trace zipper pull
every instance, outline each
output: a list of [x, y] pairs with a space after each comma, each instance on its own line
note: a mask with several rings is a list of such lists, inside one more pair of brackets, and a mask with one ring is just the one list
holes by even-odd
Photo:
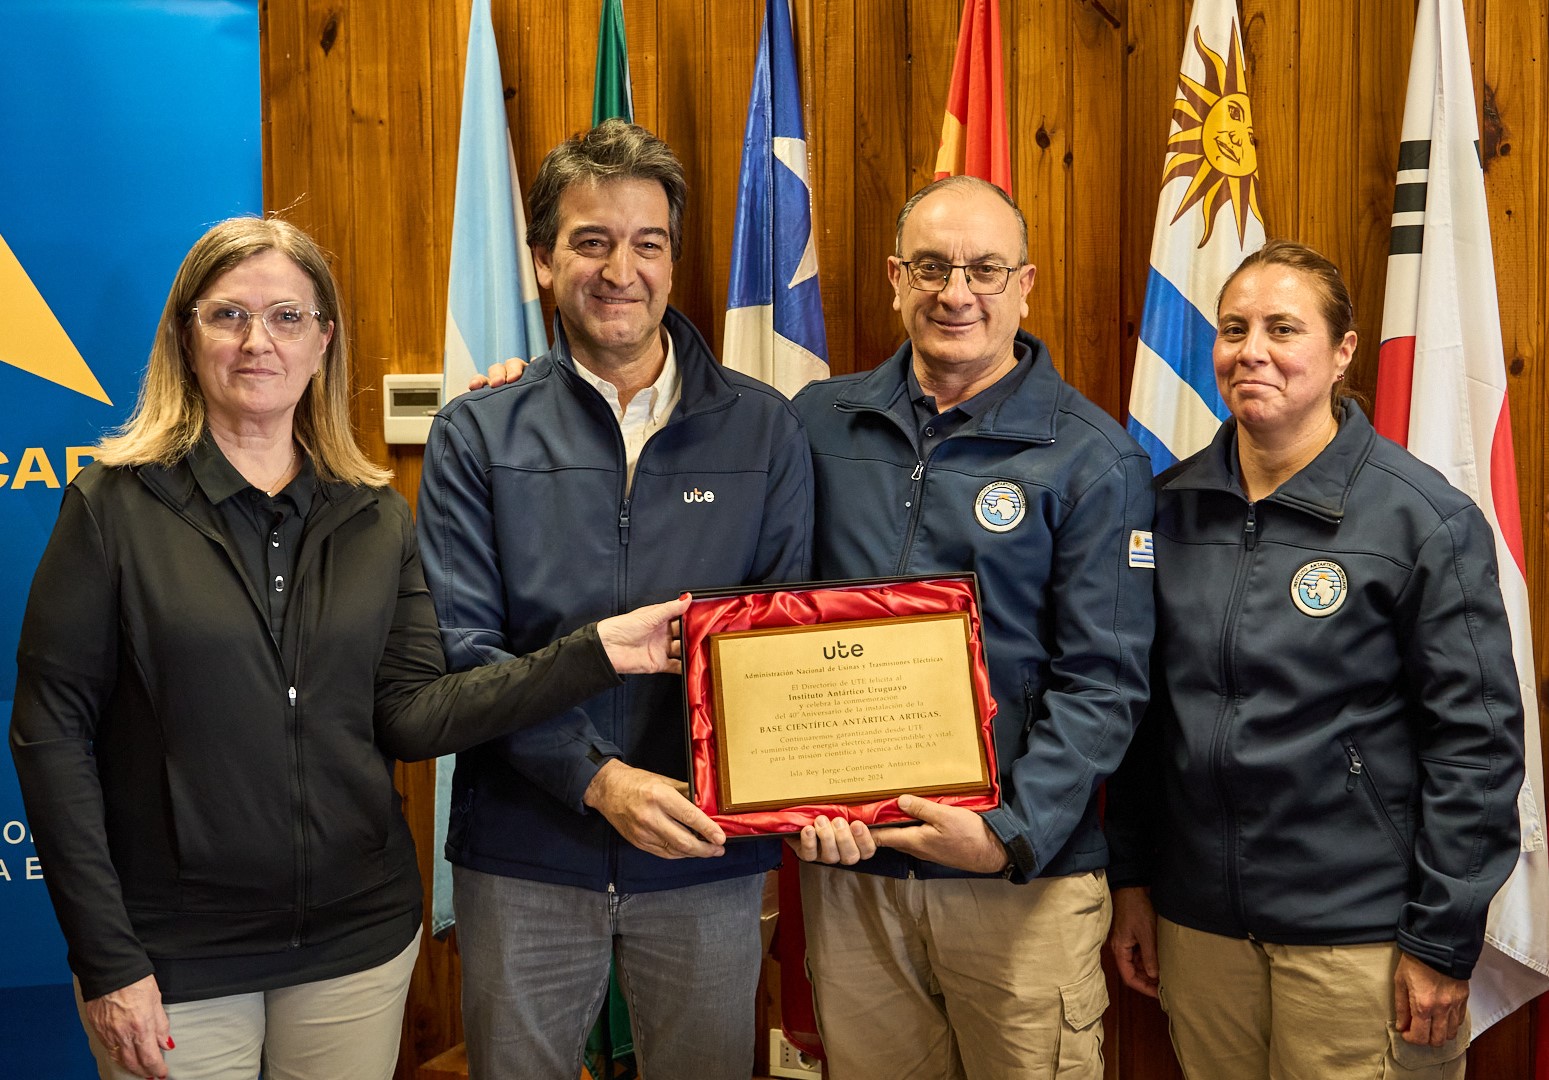
[[289, 705], [294, 708], [297, 698], [297, 692], [295, 686], [290, 686], [287, 693]]
[[630, 516], [630, 501], [626, 498], [621, 505], [618, 523], [620, 534], [620, 543], [627, 546], [629, 542]]
[[917, 482], [921, 479], [923, 470], [923, 461], [917, 461], [916, 467], [910, 478], [912, 482]]
[[1256, 508], [1255, 504], [1250, 504], [1248, 516], [1244, 528], [1244, 536], [1246, 548], [1250, 551], [1255, 550], [1257, 541], [1256, 524]]
[[1364, 769], [1364, 765], [1357, 751], [1353, 745], [1347, 745], [1346, 750], [1351, 762], [1346, 783], [1346, 791], [1353, 791]]

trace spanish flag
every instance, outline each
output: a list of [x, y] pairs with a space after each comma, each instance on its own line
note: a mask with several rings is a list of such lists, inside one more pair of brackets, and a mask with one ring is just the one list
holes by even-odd
[[986, 179], [1004, 190], [1008, 195], [1012, 193], [1008, 129], [1006, 115], [998, 0], [968, 0], [964, 8], [936, 166], [936, 179], [952, 175], [969, 175]]

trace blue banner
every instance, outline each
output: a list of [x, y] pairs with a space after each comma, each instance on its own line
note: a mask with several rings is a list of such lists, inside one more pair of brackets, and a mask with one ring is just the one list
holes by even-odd
[[[15, 649], [30, 580], [52, 528], [64, 486], [91, 458], [91, 445], [129, 413], [173, 274], [186, 251], [209, 224], [230, 215], [262, 209], [258, 0], [8, 0], [0, 43], [0, 142], [6, 161], [0, 172], [0, 522], [0, 708], [8, 719], [16, 682]], [[75, 1026], [64, 950], [7, 753], [0, 756], [0, 1025], [7, 1066], [17, 1070], [25, 1045], [39, 1048], [36, 1075], [73, 1076], [48, 1023], [39, 1028], [38, 1001], [62, 1002]], [[39, 988], [30, 997], [8, 989]]]

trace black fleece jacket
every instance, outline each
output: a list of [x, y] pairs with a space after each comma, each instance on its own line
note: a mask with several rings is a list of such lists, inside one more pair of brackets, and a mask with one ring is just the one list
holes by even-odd
[[[281, 649], [269, 631], [260, 597], [224, 541], [217, 515], [185, 462], [171, 468], [86, 468], [65, 493], [60, 517], [34, 580], [21, 635], [10, 743], [46, 879], [84, 997], [96, 997], [156, 972], [158, 961], [294, 952], [297, 983], [317, 976], [307, 960], [344, 938], [362, 958], [404, 948], [418, 918], [422, 894], [413, 845], [393, 783], [393, 763], [456, 751], [563, 710], [619, 682], [591, 625], [528, 657], [449, 676], [405, 501], [393, 491], [320, 482], [296, 559]], [[211, 996], [216, 986], [162, 986], [171, 1001]]]

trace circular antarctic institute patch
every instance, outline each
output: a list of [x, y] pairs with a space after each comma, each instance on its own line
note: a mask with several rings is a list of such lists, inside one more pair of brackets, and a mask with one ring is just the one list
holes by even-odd
[[1006, 532], [1016, 527], [1024, 518], [1026, 507], [1025, 495], [1019, 486], [1009, 481], [995, 481], [985, 486], [976, 497], [974, 510], [976, 519], [981, 526], [992, 532]]
[[1345, 570], [1333, 561], [1319, 560], [1304, 565], [1293, 576], [1290, 590], [1293, 603], [1302, 613], [1312, 617], [1319, 618], [1334, 614], [1342, 605], [1348, 591], [1348, 579]]

